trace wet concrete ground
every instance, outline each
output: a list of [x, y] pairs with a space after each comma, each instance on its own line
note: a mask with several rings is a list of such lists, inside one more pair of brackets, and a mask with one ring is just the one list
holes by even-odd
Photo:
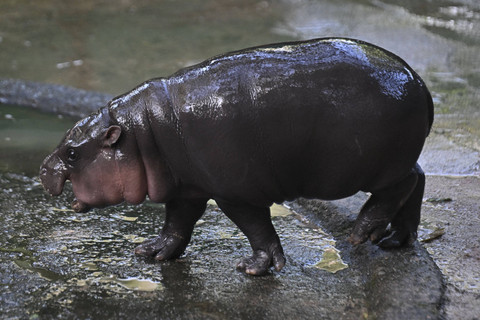
[[[274, 223], [286, 251], [287, 265], [283, 270], [263, 277], [251, 277], [235, 271], [233, 262], [250, 251], [246, 238], [214, 205], [210, 205], [207, 213], [197, 224], [192, 241], [184, 256], [177, 261], [158, 263], [135, 257], [132, 250], [142, 239], [154, 236], [161, 226], [165, 213], [162, 205], [147, 203], [141, 206], [120, 206], [84, 214], [75, 213], [65, 207], [72, 195], [70, 190], [57, 199], [48, 198], [37, 180], [14, 174], [1, 174], [0, 179], [1, 241], [0, 262], [2, 266], [0, 296], [3, 318], [165, 318], [226, 319], [251, 318], [273, 319], [297, 317], [307, 319], [402, 319], [406, 315], [414, 319], [435, 319], [441, 314], [440, 304], [443, 291], [443, 281], [438, 268], [420, 245], [396, 251], [383, 251], [368, 243], [354, 248], [346, 241], [354, 216], [353, 210], [357, 210], [366, 197], [360, 195], [347, 201], [327, 204], [316, 201], [307, 201], [289, 204], [296, 213], [283, 207], [272, 210]], [[322, 230], [319, 221], [325, 226]]]
[[440, 269], [446, 280], [446, 290], [443, 308], [447, 319], [478, 319], [480, 314], [480, 236], [478, 231], [480, 224], [480, 179], [478, 175], [470, 176], [427, 176], [427, 181], [424, 204], [422, 210], [422, 224], [425, 229], [430, 228], [444, 234], [437, 239], [423, 244]]
[[[70, 200], [67, 196], [57, 199], [46, 198], [34, 177], [42, 157], [60, 140], [63, 130], [72, 122], [66, 117], [52, 122], [39, 115], [23, 115], [11, 107], [0, 106], [1, 272], [0, 301], [1, 316], [7, 318], [102, 318], [106, 315], [124, 317], [234, 318], [263, 317], [335, 318], [422, 319], [430, 318], [477, 319], [480, 312], [480, 255], [478, 230], [479, 226], [480, 110], [479, 52], [480, 48], [480, 6], [475, 0], [434, 1], [326, 1], [243, 2], [237, 6], [222, 1], [124, 2], [114, 6], [83, 0], [78, 7], [57, 1], [32, 4], [25, 1], [0, 3], [0, 74], [5, 77], [66, 84], [85, 89], [120, 94], [146, 79], [170, 73], [181, 67], [222, 52], [262, 43], [325, 36], [347, 36], [368, 40], [396, 52], [413, 66], [426, 81], [434, 97], [436, 118], [420, 162], [428, 175], [424, 201], [421, 234], [425, 241], [402, 251], [382, 251], [368, 244], [353, 249], [344, 241], [363, 195], [342, 202], [290, 204], [299, 215], [273, 218], [289, 258], [284, 271], [262, 278], [245, 277], [234, 270], [235, 260], [249, 251], [246, 242], [214, 207], [198, 227], [191, 247], [179, 262], [152, 264], [133, 257], [132, 250], [139, 238], [155, 235], [162, 222], [161, 208], [145, 205], [141, 207], [118, 207], [81, 216], [63, 210]], [[109, 96], [14, 80], [0, 81], [0, 102], [25, 105], [62, 114], [77, 115], [100, 105]], [[349, 267], [334, 273], [314, 267], [327, 252], [338, 262], [333, 246], [339, 250], [340, 259]], [[19, 128], [23, 124], [40, 129]]]

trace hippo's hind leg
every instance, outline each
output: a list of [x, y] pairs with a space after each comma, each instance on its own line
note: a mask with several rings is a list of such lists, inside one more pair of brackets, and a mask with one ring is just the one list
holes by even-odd
[[207, 200], [173, 200], [166, 203], [166, 217], [164, 225], [160, 235], [152, 239], [147, 240], [135, 248], [135, 254], [145, 256], [152, 257], [156, 260], [165, 260], [178, 258], [185, 250], [190, 241], [194, 226], [206, 209]]
[[417, 238], [417, 229], [420, 222], [420, 215], [422, 202], [424, 193], [425, 181], [425, 175], [421, 167], [417, 164], [414, 170], [418, 178], [416, 186], [405, 203], [400, 209], [398, 213], [395, 216], [391, 223], [390, 233], [379, 242], [378, 245], [384, 248], [398, 247], [404, 245], [411, 245]]
[[269, 208], [257, 207], [241, 205], [237, 205], [217, 200], [217, 203], [222, 210], [240, 229], [247, 237], [253, 250], [253, 256], [242, 258], [237, 265], [238, 270], [251, 275], [262, 275], [266, 274], [272, 265], [278, 272], [282, 269], [286, 262], [282, 247], [278, 236], [272, 224]]
[[[425, 183], [425, 175], [418, 163], [406, 178], [397, 184], [388, 188], [374, 192], [362, 209], [355, 223], [350, 239], [353, 244], [358, 244], [363, 242], [370, 238], [371, 241], [378, 242], [379, 247], [388, 248], [398, 247], [411, 244], [417, 239], [417, 230], [420, 220], [420, 213]], [[390, 223], [390, 230], [386, 229]]]

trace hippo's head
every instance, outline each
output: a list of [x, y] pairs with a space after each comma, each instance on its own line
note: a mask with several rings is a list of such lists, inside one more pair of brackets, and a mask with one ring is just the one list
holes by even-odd
[[45, 189], [53, 196], [59, 195], [62, 191], [66, 180], [70, 180], [76, 198], [72, 203], [72, 208], [78, 212], [85, 212], [94, 207], [103, 207], [120, 203], [124, 201], [132, 203], [141, 203], [145, 198], [146, 194], [145, 171], [135, 152], [126, 152], [122, 149], [128, 148], [128, 144], [120, 126], [116, 125], [110, 125], [107, 109], [105, 108], [76, 123], [74, 127], [68, 131], [60, 144], [44, 161], [40, 169], [40, 178]]

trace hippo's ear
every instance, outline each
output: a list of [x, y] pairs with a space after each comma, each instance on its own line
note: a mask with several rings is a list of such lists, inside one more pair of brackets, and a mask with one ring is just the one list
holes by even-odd
[[116, 125], [113, 125], [109, 127], [104, 134], [103, 140], [103, 144], [105, 147], [109, 147], [116, 143], [119, 138], [121, 134], [121, 127]]

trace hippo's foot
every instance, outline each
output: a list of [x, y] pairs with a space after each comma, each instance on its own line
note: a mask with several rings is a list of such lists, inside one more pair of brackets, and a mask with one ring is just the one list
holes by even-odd
[[420, 220], [420, 214], [425, 182], [425, 176], [420, 166], [416, 165], [409, 176], [396, 185], [372, 194], [372, 195], [362, 209], [358, 217], [349, 240], [353, 244], [359, 244], [364, 242], [369, 239], [382, 248], [395, 248], [413, 244], [417, 237], [417, 230]]
[[243, 258], [238, 262], [236, 269], [250, 275], [264, 275], [268, 272], [270, 267], [274, 267], [276, 271], [280, 271], [284, 267], [286, 260], [281, 247], [277, 250], [275, 250], [270, 254], [262, 250], [255, 250], [252, 256]]
[[223, 211], [242, 231], [247, 237], [253, 250], [253, 256], [242, 258], [237, 265], [238, 270], [250, 275], [265, 275], [272, 266], [278, 271], [282, 269], [286, 262], [281, 244], [278, 236], [272, 224], [269, 207], [256, 207], [248, 205], [239, 205], [219, 200], [215, 200]]
[[190, 237], [186, 238], [176, 233], [166, 234], [162, 233], [160, 236], [144, 241], [143, 243], [136, 247], [134, 251], [136, 255], [150, 257], [152, 257], [156, 260], [160, 261], [178, 258], [185, 250], [189, 242]]
[[403, 246], [409, 246], [413, 244], [417, 238], [417, 231], [401, 230], [394, 230], [390, 229], [383, 238], [379, 241], [377, 243], [378, 246], [385, 249], [402, 247]]
[[206, 207], [207, 200], [173, 200], [166, 203], [166, 215], [165, 224], [159, 236], [152, 239], [147, 240], [134, 249], [135, 254], [141, 256], [152, 257], [156, 260], [160, 261], [178, 258], [185, 250], [190, 241], [192, 232], [195, 224], [203, 213]]

